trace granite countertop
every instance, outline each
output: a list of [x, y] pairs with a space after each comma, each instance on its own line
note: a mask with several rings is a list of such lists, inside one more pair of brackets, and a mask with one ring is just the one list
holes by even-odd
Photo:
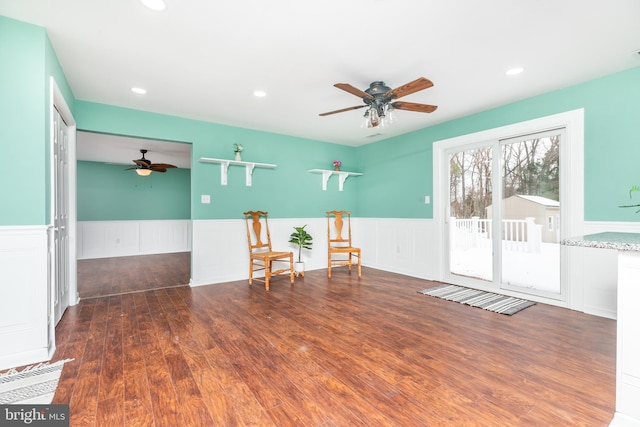
[[565, 239], [561, 241], [561, 245], [608, 249], [626, 251], [640, 251], [640, 233], [614, 232], [602, 232], [604, 233], [599, 233], [587, 235]]

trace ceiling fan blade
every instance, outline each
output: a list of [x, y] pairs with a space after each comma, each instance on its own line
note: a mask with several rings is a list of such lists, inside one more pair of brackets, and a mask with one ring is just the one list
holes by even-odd
[[430, 113], [436, 110], [438, 107], [433, 105], [421, 104], [408, 102], [404, 102], [400, 101], [401, 102], [395, 102], [391, 104], [394, 109], [412, 111], [417, 112]]
[[145, 160], [140, 159], [138, 160], [133, 160], [134, 163], [143, 168], [148, 168], [150, 164], [145, 161]]
[[347, 83], [335, 83], [334, 86], [345, 91], [361, 98], [368, 98], [373, 99], [373, 96]]
[[325, 116], [337, 113], [358, 109], [365, 107], [367, 106], [365, 105], [358, 105], [360, 106], [356, 106], [345, 108], [338, 110], [322, 113], [319, 114], [319, 116]]
[[399, 98], [433, 86], [433, 83], [429, 80], [421, 76], [420, 78], [401, 86], [391, 90], [386, 94], [387, 97], [395, 94], [395, 98]]
[[176, 168], [176, 166], [170, 164], [162, 163], [153, 163], [149, 166], [153, 169], [160, 168], [158, 169]]
[[158, 172], [163, 173], [167, 171], [167, 169], [165, 168], [158, 168], [152, 167], [151, 170], [153, 172]]

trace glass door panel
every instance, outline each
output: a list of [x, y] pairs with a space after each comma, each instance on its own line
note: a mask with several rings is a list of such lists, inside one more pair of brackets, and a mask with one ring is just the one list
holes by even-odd
[[486, 212], [490, 219], [499, 214], [501, 243], [501, 275], [503, 288], [541, 295], [560, 295], [560, 254], [559, 151], [561, 131], [501, 141], [501, 205], [498, 213], [490, 205]]
[[491, 220], [487, 218], [487, 207], [491, 205], [492, 195], [492, 146], [482, 147], [449, 153], [449, 253], [449, 268], [451, 274], [489, 282], [493, 282], [493, 237]]

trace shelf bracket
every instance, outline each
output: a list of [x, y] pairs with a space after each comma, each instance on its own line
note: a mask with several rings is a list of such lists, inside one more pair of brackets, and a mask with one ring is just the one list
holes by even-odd
[[220, 160], [221, 168], [221, 185], [227, 185], [227, 181], [228, 171], [229, 161], [223, 161], [225, 160], [221, 161]]
[[251, 163], [247, 163], [249, 164], [246, 164], [245, 172], [246, 176], [246, 186], [252, 186], [252, 174], [255, 167], [255, 164]]
[[347, 172], [337, 172], [339, 179], [339, 191], [343, 191], [344, 183], [345, 182], [349, 175], [349, 173]]
[[322, 190], [325, 191], [327, 190], [327, 184], [329, 179], [332, 174], [332, 172], [330, 171], [322, 171]]

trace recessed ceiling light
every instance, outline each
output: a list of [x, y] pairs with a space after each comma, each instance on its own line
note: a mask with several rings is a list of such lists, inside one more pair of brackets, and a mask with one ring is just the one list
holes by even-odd
[[523, 72], [525, 70], [521, 67], [514, 67], [516, 68], [512, 68], [506, 71], [506, 75], [511, 76], [519, 74]]
[[257, 97], [264, 97], [266, 96], [266, 92], [259, 90], [255, 90], [253, 94]]
[[162, 0], [141, 0], [142, 4], [148, 8], [155, 11], [162, 11], [166, 9], [166, 3]]
[[132, 89], [131, 87], [131, 91], [137, 94], [146, 94], [146, 90], [142, 88], [137, 87], [133, 87]]

